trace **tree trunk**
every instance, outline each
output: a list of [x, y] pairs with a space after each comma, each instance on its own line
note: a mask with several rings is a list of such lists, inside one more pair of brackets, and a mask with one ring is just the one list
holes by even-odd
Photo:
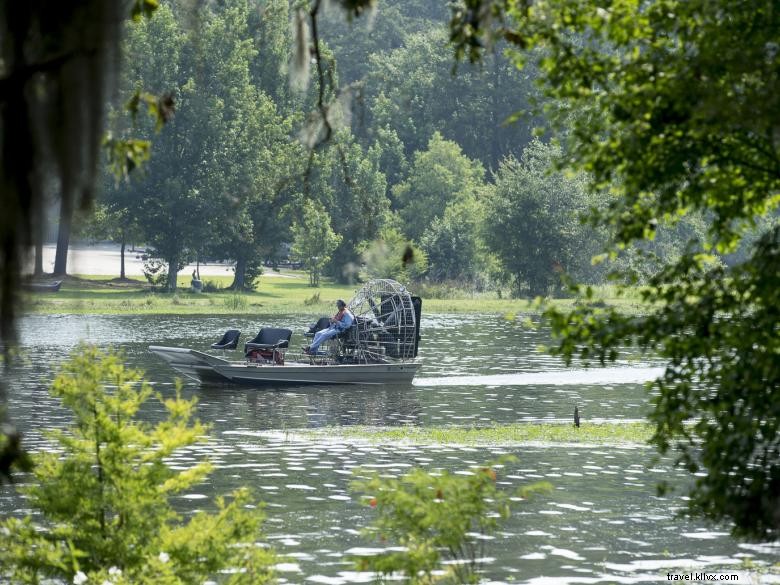
[[124, 280], [126, 278], [125, 271], [125, 249], [126, 245], [125, 234], [122, 230], [121, 240], [120, 259], [120, 279]]
[[43, 267], [43, 244], [40, 238], [38, 238], [35, 245], [35, 251], [34, 276], [39, 277], [44, 274]]
[[35, 224], [35, 247], [34, 270], [34, 276], [39, 277], [44, 274], [43, 265], [43, 242], [45, 231], [45, 223], [42, 218], [46, 215], [42, 213], [41, 216]]
[[175, 292], [177, 289], [177, 278], [178, 260], [178, 256], [174, 255], [168, 259], [168, 266], [167, 287], [168, 292]]
[[236, 291], [243, 290], [245, 287], [245, 279], [247, 263], [247, 259], [244, 257], [239, 257], [236, 262], [234, 280], [229, 288]]
[[65, 276], [67, 267], [67, 258], [72, 222], [72, 204], [64, 199], [61, 204], [57, 243], [53, 275], [58, 276]]

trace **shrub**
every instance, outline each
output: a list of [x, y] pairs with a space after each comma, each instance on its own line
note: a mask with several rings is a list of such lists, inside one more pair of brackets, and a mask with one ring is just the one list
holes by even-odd
[[317, 292], [311, 297], [304, 300], [304, 305], [306, 306], [310, 306], [320, 304], [321, 302], [320, 292]]
[[[29, 506], [39, 513], [22, 519], [11, 518], [0, 522], [0, 569], [4, 583], [37, 583], [50, 580], [69, 583], [158, 584], [171, 585], [199, 583], [212, 579], [234, 583], [266, 583], [272, 579], [273, 552], [254, 545], [264, 518], [261, 510], [250, 508], [250, 493], [238, 489], [228, 498], [217, 498], [215, 513], [198, 512], [185, 522], [170, 504], [170, 498], [203, 480], [213, 467], [205, 461], [185, 470], [174, 469], [166, 462], [176, 450], [204, 440], [207, 428], [193, 418], [196, 400], [183, 400], [177, 391], [175, 398], [163, 399], [142, 377], [139, 371], [124, 368], [117, 354], [103, 354], [93, 347], [82, 346], [62, 368], [49, 391], [72, 412], [73, 424], [65, 430], [49, 432], [49, 437], [57, 446], [57, 451], [34, 455], [34, 481], [23, 488]], [[162, 402], [168, 417], [154, 426], [135, 418], [144, 403], [152, 397]]]
[[244, 295], [236, 294], [232, 294], [224, 299], [224, 305], [227, 309], [238, 312], [247, 310], [249, 305], [248, 301]]
[[[434, 572], [441, 572], [445, 561], [448, 565], [441, 582], [466, 583], [478, 583], [479, 559], [483, 557], [484, 537], [496, 531], [500, 520], [509, 516], [510, 495], [497, 488], [496, 481], [497, 470], [513, 458], [507, 457], [495, 463], [473, 468], [469, 475], [455, 475], [445, 471], [429, 472], [418, 468], [397, 479], [390, 479], [373, 474], [366, 479], [355, 481], [352, 488], [367, 493], [363, 500], [378, 513], [377, 520], [366, 532], [393, 548], [382, 554], [355, 559], [358, 570], [371, 570], [383, 575], [401, 573], [413, 584], [427, 584], [434, 581]], [[520, 495], [527, 496], [534, 492], [547, 491], [551, 487], [546, 483], [539, 483], [520, 489]]]
[[210, 293], [217, 292], [221, 291], [223, 287], [221, 282], [216, 281], [208, 280], [203, 283], [203, 292]]

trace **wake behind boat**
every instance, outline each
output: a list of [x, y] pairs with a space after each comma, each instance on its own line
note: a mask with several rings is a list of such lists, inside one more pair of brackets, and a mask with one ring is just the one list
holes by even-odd
[[[404, 286], [391, 279], [374, 279], [365, 284], [346, 305], [355, 319], [351, 326], [323, 343], [315, 354], [289, 350], [293, 330], [281, 328], [262, 328], [256, 337], [244, 345], [243, 360], [232, 360], [188, 348], [149, 346], [149, 350], [163, 359], [174, 369], [187, 377], [203, 382], [228, 382], [258, 385], [317, 384], [395, 384], [410, 383], [420, 366], [418, 356], [421, 298], [411, 295]], [[212, 349], [236, 350], [240, 331], [228, 330], [220, 341], [212, 345]], [[330, 325], [329, 318], [321, 318], [305, 335], [314, 335]]]

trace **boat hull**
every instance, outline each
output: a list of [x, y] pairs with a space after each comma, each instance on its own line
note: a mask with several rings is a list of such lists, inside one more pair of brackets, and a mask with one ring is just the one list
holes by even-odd
[[240, 362], [232, 362], [191, 349], [159, 346], [150, 346], [149, 350], [165, 360], [173, 369], [188, 377], [202, 382], [233, 383], [261, 386], [279, 385], [338, 384], [410, 384], [421, 364], [416, 361], [409, 361], [385, 363], [326, 365], [299, 363], [288, 363], [283, 365]]

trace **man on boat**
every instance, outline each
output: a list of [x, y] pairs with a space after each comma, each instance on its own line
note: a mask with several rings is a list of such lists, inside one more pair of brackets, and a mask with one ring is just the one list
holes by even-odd
[[345, 301], [339, 298], [336, 302], [338, 312], [330, 320], [330, 326], [316, 333], [310, 346], [304, 347], [304, 352], [311, 355], [316, 355], [319, 347], [322, 342], [335, 336], [351, 327], [355, 319], [351, 312], [347, 309]]

